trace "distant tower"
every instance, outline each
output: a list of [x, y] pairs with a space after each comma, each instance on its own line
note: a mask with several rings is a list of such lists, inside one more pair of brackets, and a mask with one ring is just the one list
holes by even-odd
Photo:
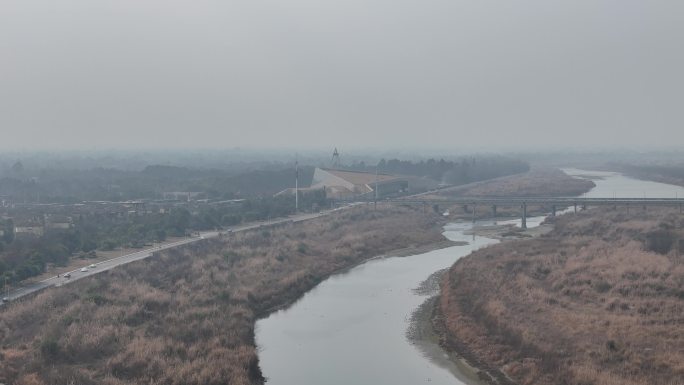
[[337, 148], [335, 148], [332, 157], [332, 168], [335, 169], [339, 168], [340, 164], [340, 156], [338, 151]]

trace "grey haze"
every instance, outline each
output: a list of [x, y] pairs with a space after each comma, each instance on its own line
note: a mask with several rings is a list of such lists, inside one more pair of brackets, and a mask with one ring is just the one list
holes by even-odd
[[0, 128], [2, 148], [229, 147], [318, 146], [433, 147], [466, 146], [495, 147], [580, 145], [638, 147], [672, 146], [683, 142], [684, 58], [684, 3], [680, 0], [519, 0], [515, 1], [409, 0], [0, 0]]

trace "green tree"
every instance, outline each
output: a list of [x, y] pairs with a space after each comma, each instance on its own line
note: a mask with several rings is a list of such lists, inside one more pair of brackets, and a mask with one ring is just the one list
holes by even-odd
[[6, 220], [4, 226], [3, 231], [4, 229], [3, 239], [5, 243], [9, 244], [13, 242], [14, 238], [14, 224], [12, 219], [11, 218]]

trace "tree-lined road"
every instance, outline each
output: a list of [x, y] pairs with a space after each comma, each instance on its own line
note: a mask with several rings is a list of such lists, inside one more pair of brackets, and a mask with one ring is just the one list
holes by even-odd
[[10, 302], [32, 293], [51, 287], [56, 287], [73, 282], [82, 278], [103, 272], [125, 264], [150, 257], [156, 252], [173, 248], [211, 238], [224, 234], [246, 231], [259, 228], [272, 226], [289, 222], [293, 223], [305, 221], [327, 215], [339, 209], [310, 214], [301, 214], [289, 217], [260, 222], [253, 223], [241, 226], [237, 226], [225, 231], [211, 231], [202, 233], [198, 236], [181, 240], [142, 250], [120, 256], [96, 263], [93, 268], [87, 266], [83, 272], [81, 267], [64, 274], [70, 274], [68, 279], [64, 275], [54, 276], [38, 282], [21, 285], [21, 286], [4, 295]]

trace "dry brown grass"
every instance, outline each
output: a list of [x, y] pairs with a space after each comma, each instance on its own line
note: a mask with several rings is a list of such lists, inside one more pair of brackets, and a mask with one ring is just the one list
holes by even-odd
[[484, 196], [494, 197], [525, 196], [575, 196], [580, 195], [592, 189], [595, 185], [592, 181], [573, 177], [566, 174], [559, 169], [547, 168], [535, 168], [526, 173], [508, 176], [487, 181], [474, 183], [469, 185], [447, 188], [438, 192], [423, 196], [435, 199], [446, 196], [465, 196], [469, 197]]
[[[559, 217], [554, 231], [542, 238], [505, 243], [482, 249], [463, 259], [453, 266], [443, 282], [440, 309], [443, 313], [449, 342], [460, 345], [466, 353], [489, 365], [500, 369], [521, 384], [632, 385], [655, 384], [684, 384], [684, 259], [679, 250], [680, 240], [684, 238], [684, 217], [664, 209], [641, 213], [597, 209], [579, 214]], [[662, 244], [670, 244], [671, 248], [661, 248]]]
[[588, 191], [596, 185], [589, 180], [575, 178], [568, 175], [558, 169], [546, 168], [536, 168], [524, 174], [519, 175], [515, 175], [486, 182], [470, 188], [462, 192], [461, 195], [466, 196], [573, 196], [580, 195]]
[[432, 243], [443, 239], [434, 216], [406, 208], [384, 208], [374, 213], [359, 208], [305, 223], [238, 234], [219, 240], [207, 240], [89, 278], [64, 287], [45, 291], [0, 310], [0, 382], [12, 384], [97, 384], [114, 385], [137, 384], [263, 384], [254, 341], [254, 324], [257, 317], [294, 300], [330, 274], [376, 255], [396, 249]]

